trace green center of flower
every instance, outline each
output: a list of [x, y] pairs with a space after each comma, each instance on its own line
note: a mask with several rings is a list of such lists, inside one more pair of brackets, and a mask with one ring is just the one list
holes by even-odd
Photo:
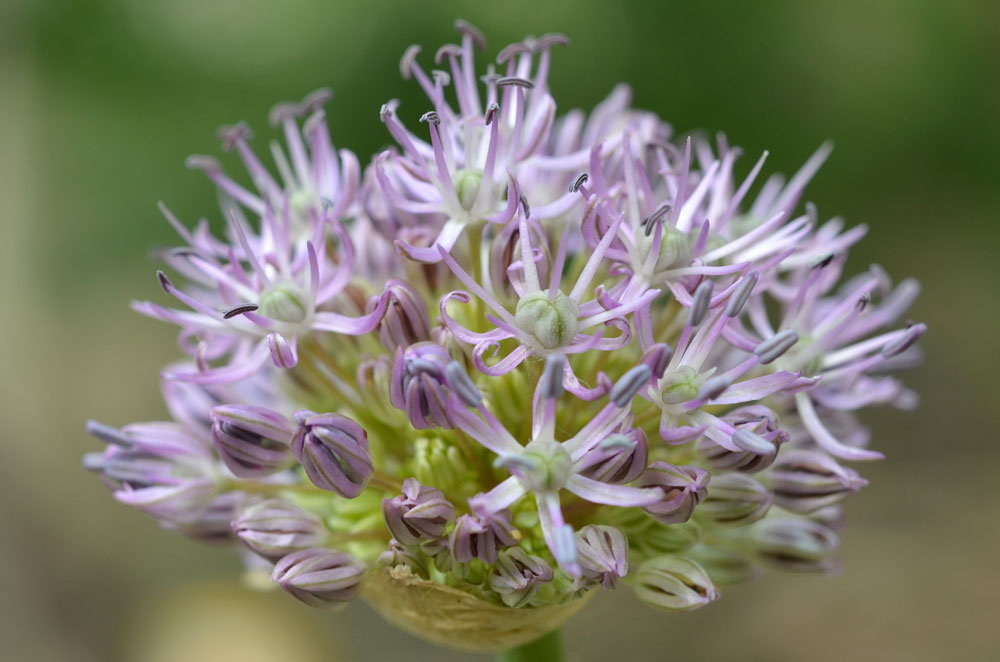
[[526, 446], [517, 470], [516, 475], [526, 489], [533, 491], [556, 491], [562, 489], [572, 474], [572, 458], [559, 442], [548, 439], [535, 439]]
[[698, 372], [691, 367], [685, 365], [664, 374], [660, 381], [662, 402], [668, 405], [675, 405], [695, 399], [700, 385], [704, 380], [699, 378]]
[[515, 323], [518, 328], [532, 336], [544, 349], [555, 349], [570, 343], [578, 331], [579, 304], [561, 292], [557, 292], [554, 298], [550, 299], [546, 291], [530, 292], [518, 301], [515, 313]]
[[483, 176], [483, 171], [476, 169], [461, 169], [454, 174], [453, 183], [460, 205], [466, 210], [470, 210], [476, 201]]
[[304, 321], [308, 313], [305, 296], [301, 289], [292, 283], [286, 282], [274, 283], [259, 296], [258, 304], [260, 313], [266, 317], [283, 322], [295, 324]]

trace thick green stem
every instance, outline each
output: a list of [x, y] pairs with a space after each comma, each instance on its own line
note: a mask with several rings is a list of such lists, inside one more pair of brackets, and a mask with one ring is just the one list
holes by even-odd
[[502, 652], [497, 655], [497, 662], [562, 662], [566, 659], [562, 643], [561, 631], [557, 629], [534, 641], [519, 647]]

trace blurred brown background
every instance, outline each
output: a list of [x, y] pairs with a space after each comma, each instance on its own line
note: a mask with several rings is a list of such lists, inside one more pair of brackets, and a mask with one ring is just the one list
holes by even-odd
[[461, 15], [484, 29], [492, 53], [528, 33], [565, 32], [574, 43], [555, 54], [552, 86], [562, 109], [593, 106], [620, 79], [634, 86], [636, 105], [657, 110], [679, 130], [722, 130], [752, 158], [770, 148], [769, 170], [793, 171], [823, 139], [833, 138], [838, 147], [806, 195], [824, 212], [871, 224], [870, 234], [853, 255], [855, 270], [879, 261], [896, 277], [917, 275], [926, 288], [912, 315], [929, 323], [926, 365], [908, 378], [924, 399], [918, 412], [873, 411], [866, 416], [889, 459], [861, 469], [873, 484], [850, 504], [843, 576], [835, 578], [772, 576], [727, 592], [720, 603], [688, 616], [670, 617], [641, 607], [624, 591], [599, 597], [567, 630], [569, 652], [576, 660], [1000, 660], [1000, 517], [997, 360], [1000, 211], [1000, 3], [988, 1], [886, 0], [612, 3], [605, 0], [401, 3], [306, 0], [7, 0], [0, 5], [0, 267], [2, 282], [0, 443], [0, 658], [17, 661], [214, 660], [462, 660], [390, 629], [361, 603], [335, 615], [313, 612], [281, 596], [250, 593], [238, 585], [238, 564], [228, 551], [203, 547], [158, 530], [153, 521], [117, 505], [79, 463], [80, 454], [97, 447], [82, 431], [88, 416], [116, 424], [163, 417], [155, 374], [175, 354], [174, 330], [131, 313], [128, 300], [158, 295], [149, 248], [175, 240], [153, 205], [164, 198], [183, 220], [217, 213], [211, 186], [181, 164], [189, 153], [217, 153], [215, 126], [245, 118], [264, 138], [270, 104], [329, 84], [338, 94], [328, 110], [337, 144], [365, 156], [389, 141], [376, 117], [381, 102], [399, 96], [405, 113], [423, 112], [416, 85], [398, 80], [397, 59], [408, 43], [422, 43], [425, 57], [453, 37], [451, 21]]

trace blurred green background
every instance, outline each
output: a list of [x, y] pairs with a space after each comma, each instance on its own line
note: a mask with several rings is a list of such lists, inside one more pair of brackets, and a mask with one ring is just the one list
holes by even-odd
[[1000, 660], [1000, 509], [997, 399], [1000, 171], [1000, 3], [990, 1], [884, 0], [611, 3], [606, 0], [402, 3], [307, 0], [6, 0], [0, 6], [0, 273], [2, 284], [0, 439], [0, 658], [17, 661], [214, 660], [462, 660], [388, 628], [362, 603], [337, 614], [316, 613], [280, 596], [242, 590], [232, 552], [197, 545], [158, 530], [153, 520], [114, 504], [101, 485], [79, 467], [79, 455], [98, 446], [82, 432], [88, 416], [117, 425], [164, 416], [155, 375], [175, 355], [174, 330], [131, 313], [129, 299], [159, 296], [149, 249], [176, 241], [154, 206], [162, 198], [186, 221], [218, 213], [210, 183], [182, 166], [189, 153], [218, 153], [214, 127], [245, 118], [263, 140], [269, 106], [328, 84], [338, 95], [328, 109], [335, 141], [366, 158], [388, 141], [377, 115], [380, 103], [398, 96], [405, 117], [427, 110], [415, 84], [400, 82], [396, 62], [408, 43], [422, 43], [426, 60], [442, 42], [453, 41], [452, 19], [463, 16], [487, 32], [491, 53], [526, 34], [564, 31], [573, 43], [555, 53], [552, 87], [560, 108], [591, 107], [622, 79], [634, 87], [636, 105], [656, 110], [680, 131], [722, 130], [752, 158], [769, 148], [768, 170], [792, 171], [827, 137], [838, 147], [806, 195], [825, 213], [872, 226], [851, 260], [856, 271], [877, 260], [897, 278], [915, 274], [926, 288], [912, 315], [929, 323], [926, 365], [908, 378], [924, 399], [918, 412], [872, 411], [865, 416], [888, 460], [860, 468], [873, 484], [850, 503], [843, 575], [833, 578], [770, 576], [727, 592], [721, 603], [687, 616], [668, 616], [642, 608], [624, 591], [601, 596], [567, 628], [569, 652], [578, 660]]

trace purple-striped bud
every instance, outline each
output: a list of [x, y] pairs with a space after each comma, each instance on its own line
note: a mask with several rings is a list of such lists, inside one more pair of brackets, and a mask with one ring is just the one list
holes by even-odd
[[698, 509], [696, 517], [703, 521], [708, 521], [720, 526], [743, 526], [757, 521], [766, 515], [771, 505], [771, 493], [755, 479], [745, 474], [737, 473], [725, 473], [713, 477], [707, 496]]
[[243, 510], [232, 523], [232, 530], [240, 540], [255, 552], [268, 559], [276, 560], [293, 552], [323, 544], [327, 537], [327, 532], [321, 521], [312, 514], [295, 505], [279, 499], [272, 499], [252, 504]]
[[583, 469], [579, 471], [582, 475], [605, 483], [622, 484], [631, 482], [639, 477], [646, 468], [648, 457], [648, 444], [645, 432], [639, 428], [632, 428], [620, 433], [610, 435], [585, 454], [582, 460]]
[[397, 349], [390, 384], [390, 402], [398, 409], [405, 412], [411, 424], [417, 429], [427, 429], [437, 427], [449, 429], [453, 426], [447, 414], [446, 406], [448, 391], [446, 387], [445, 371], [451, 360], [447, 351], [439, 345], [429, 342], [421, 342], [402, 349]]
[[508, 509], [497, 512], [472, 513], [458, 517], [449, 539], [449, 548], [454, 559], [461, 563], [469, 562], [476, 557], [486, 563], [493, 563], [497, 560], [500, 550], [515, 544], [520, 538], [520, 534], [511, 523], [511, 514]]
[[223, 544], [232, 542], [233, 535], [231, 524], [238, 507], [242, 504], [246, 497], [242, 492], [225, 492], [214, 497], [201, 512], [196, 519], [182, 522], [162, 520], [161, 525], [166, 529], [203, 543], [212, 544]]
[[726, 544], [699, 544], [686, 553], [690, 558], [700, 564], [716, 586], [728, 586], [745, 582], [759, 575], [761, 570], [744, 551]]
[[213, 438], [217, 450], [224, 463], [237, 477], [250, 478], [270, 475], [287, 467], [293, 459], [289, 445], [294, 428], [290, 421], [280, 414], [264, 407], [245, 405], [224, 405], [212, 409]]
[[454, 519], [455, 509], [438, 489], [422, 485], [415, 478], [407, 478], [402, 484], [402, 495], [382, 500], [382, 511], [386, 524], [395, 539], [404, 545], [414, 545], [423, 541], [434, 540], [443, 536], [446, 528]]
[[686, 522], [691, 516], [695, 507], [705, 498], [710, 477], [707, 471], [697, 466], [676, 466], [663, 462], [653, 462], [640, 477], [637, 484], [641, 487], [661, 487], [665, 494], [664, 499], [654, 504], [643, 507], [645, 511], [662, 523], [671, 524]]
[[636, 576], [635, 593], [638, 598], [647, 605], [670, 612], [687, 612], [704, 606], [717, 599], [720, 595], [704, 569], [695, 562], [681, 557], [661, 556], [647, 561], [640, 566]]
[[751, 549], [760, 560], [770, 566], [782, 571], [797, 572], [833, 573], [840, 569], [840, 561], [834, 555], [839, 545], [839, 539], [835, 532], [821, 524], [804, 518], [788, 517], [782, 518], [767, 519], [753, 526], [750, 538]]
[[624, 533], [615, 527], [598, 525], [587, 525], [576, 532], [576, 544], [579, 564], [584, 577], [601, 584], [604, 589], [609, 590], [614, 589], [619, 578], [625, 577], [628, 573], [628, 540]]
[[[410, 285], [397, 279], [389, 279], [385, 288], [389, 296], [389, 303], [384, 316], [375, 328], [383, 346], [392, 353], [398, 348], [405, 348], [416, 343], [431, 340], [431, 322], [424, 300]], [[369, 312], [373, 311], [378, 300], [373, 300], [369, 305]]]
[[766, 475], [774, 495], [775, 503], [793, 512], [808, 514], [841, 501], [866, 485], [867, 481], [854, 470], [840, 465], [828, 455], [816, 451], [793, 449], [784, 453]]
[[338, 494], [347, 498], [355, 498], [366, 487], [374, 471], [366, 431], [354, 421], [344, 416], [333, 413], [317, 414], [304, 410], [295, 414], [299, 425], [292, 440], [292, 451], [315, 486]]
[[694, 447], [699, 455], [711, 469], [724, 471], [728, 470], [752, 473], [764, 470], [774, 462], [779, 448], [788, 438], [788, 434], [779, 429], [777, 417], [771, 409], [761, 405], [752, 405], [736, 409], [722, 417], [725, 422], [734, 428], [735, 432], [732, 437], [732, 442], [741, 450], [733, 451], [719, 445], [706, 436], [701, 436]]
[[308, 605], [321, 608], [333, 608], [342, 607], [360, 593], [361, 585], [365, 572], [365, 565], [348, 554], [323, 548], [309, 548], [285, 556], [275, 565], [271, 579], [289, 594]]
[[538, 591], [540, 585], [552, 581], [554, 574], [552, 568], [541, 558], [528, 554], [519, 547], [514, 547], [501, 553], [488, 580], [490, 586], [508, 607], [519, 608], [528, 604]]
[[166, 523], [185, 524], [198, 522], [218, 492], [218, 475], [209, 445], [181, 425], [170, 423], [146, 423], [129, 425], [120, 430], [90, 420], [87, 425], [87, 432], [108, 444], [104, 453], [92, 453], [84, 456], [84, 467], [102, 474], [102, 479], [118, 501], [137, 508]]

